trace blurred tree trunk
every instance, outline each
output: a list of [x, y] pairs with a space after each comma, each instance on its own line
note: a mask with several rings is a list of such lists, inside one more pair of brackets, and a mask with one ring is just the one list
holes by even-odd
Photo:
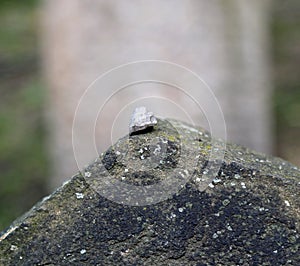
[[[228, 0], [224, 1], [214, 0], [200, 0], [182, 1], [178, 0], [154, 1], [113, 1], [47, 0], [43, 6], [43, 26], [42, 30], [44, 67], [49, 87], [49, 112], [51, 135], [50, 141], [54, 166], [52, 185], [58, 185], [63, 179], [78, 170], [73, 155], [71, 137], [71, 128], [76, 107], [81, 96], [90, 83], [101, 74], [111, 68], [131, 61], [147, 59], [161, 59], [184, 65], [195, 72], [210, 85], [221, 105], [225, 118], [229, 140], [263, 152], [272, 152], [272, 138], [271, 134], [272, 118], [270, 110], [269, 45], [269, 19], [270, 5], [268, 0]], [[102, 152], [109, 144], [104, 136], [98, 138], [105, 140], [99, 145]], [[86, 158], [86, 163], [93, 159], [90, 152], [87, 150], [82, 152]], [[87, 109], [86, 118], [81, 121], [84, 130], [90, 113]], [[195, 111], [190, 115], [196, 119], [199, 114]], [[100, 99], [105, 88], [97, 94]], [[86, 134], [83, 129], [82, 142]]]

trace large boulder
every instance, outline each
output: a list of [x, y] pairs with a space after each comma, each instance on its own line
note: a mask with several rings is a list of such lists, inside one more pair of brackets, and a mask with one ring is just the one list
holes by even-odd
[[300, 188], [300, 172], [298, 168], [283, 160], [256, 153], [240, 146], [229, 144], [225, 147], [223, 142], [210, 137], [209, 133], [201, 129], [173, 120], [159, 120], [152, 130], [146, 130], [121, 139], [103, 154], [93, 163], [35, 206], [27, 213], [12, 224], [0, 237], [0, 265], [213, 265], [300, 265], [300, 225], [299, 196]]

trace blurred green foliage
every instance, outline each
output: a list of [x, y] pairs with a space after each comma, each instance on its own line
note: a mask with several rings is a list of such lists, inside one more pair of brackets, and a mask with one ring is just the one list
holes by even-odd
[[5, 10], [9, 8], [20, 8], [18, 7], [24, 8], [28, 8], [32, 9], [32, 8], [36, 7], [36, 6], [39, 1], [40, 0], [28, 0], [24, 1], [16, 0], [0, 0], [0, 10], [3, 9]]
[[[278, 130], [282, 130], [283, 131], [287, 130], [287, 128], [294, 129], [299, 129], [300, 131], [300, 88], [291, 89], [287, 88], [286, 87], [283, 91], [279, 89], [275, 91], [275, 100], [276, 112], [277, 116], [276, 116], [279, 128]], [[300, 140], [299, 143], [300, 145]]]
[[277, 148], [277, 154], [282, 157], [300, 166], [300, 78], [299, 74], [300, 56], [300, 9], [299, 0], [294, 0], [284, 1], [276, 0], [273, 4], [272, 29], [273, 75], [275, 88], [274, 95], [274, 106], [276, 118], [277, 140], [276, 144]]
[[[36, 55], [37, 44], [36, 23], [37, 17], [35, 9], [31, 8], [22, 6], [17, 8], [9, 5], [5, 10], [3, 7], [0, 10], [0, 35], [1, 39], [0, 46], [1, 63], [3, 64], [3, 60], [17, 60], [22, 61], [29, 56]], [[10, 61], [10, 63], [16, 63], [14, 61]], [[9, 67], [15, 66], [13, 64]]]
[[46, 134], [42, 115], [45, 95], [45, 91], [40, 79], [37, 35], [37, 11], [35, 7], [36, 1], [0, 1], [0, 107], [0, 230], [5, 228], [16, 218], [27, 210], [46, 193], [45, 182], [48, 175], [48, 162], [45, 144], [45, 138]]

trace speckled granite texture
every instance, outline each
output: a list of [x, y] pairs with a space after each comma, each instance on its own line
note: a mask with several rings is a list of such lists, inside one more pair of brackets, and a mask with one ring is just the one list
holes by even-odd
[[[199, 266], [210, 265], [300, 265], [300, 225], [299, 199], [300, 173], [298, 168], [280, 159], [266, 156], [232, 144], [227, 144], [224, 158], [215, 160], [210, 156], [212, 149], [222, 149], [222, 141], [216, 141], [213, 145], [209, 134], [203, 130], [174, 120], [159, 120], [153, 130], [121, 139], [93, 163], [48, 197], [41, 201], [0, 235], [0, 265], [195, 265]], [[210, 169], [215, 171], [214, 177], [210, 177]], [[146, 192], [142, 188], [154, 188]]]

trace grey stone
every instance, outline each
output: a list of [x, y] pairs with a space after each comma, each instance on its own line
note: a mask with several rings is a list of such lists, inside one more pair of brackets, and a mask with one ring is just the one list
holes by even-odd
[[[152, 131], [122, 138], [93, 163], [35, 206], [0, 235], [0, 265], [206, 265], [300, 265], [299, 239], [300, 203], [299, 199], [300, 173], [298, 168], [283, 160], [257, 153], [233, 144], [227, 144], [224, 159], [213, 160], [210, 151], [222, 149], [222, 142], [211, 138], [208, 132], [174, 120], [158, 120]], [[149, 189], [150, 193], [147, 199], [137, 196], [130, 187]], [[152, 191], [153, 186], [159, 193]]]
[[134, 111], [133, 115], [132, 115], [129, 127], [129, 133], [131, 134], [136, 133], [140, 131], [144, 130], [148, 128], [152, 128], [153, 126], [157, 124], [157, 120], [153, 113], [152, 112], [148, 112], [146, 108], [142, 106], [143, 107], [137, 107]]

